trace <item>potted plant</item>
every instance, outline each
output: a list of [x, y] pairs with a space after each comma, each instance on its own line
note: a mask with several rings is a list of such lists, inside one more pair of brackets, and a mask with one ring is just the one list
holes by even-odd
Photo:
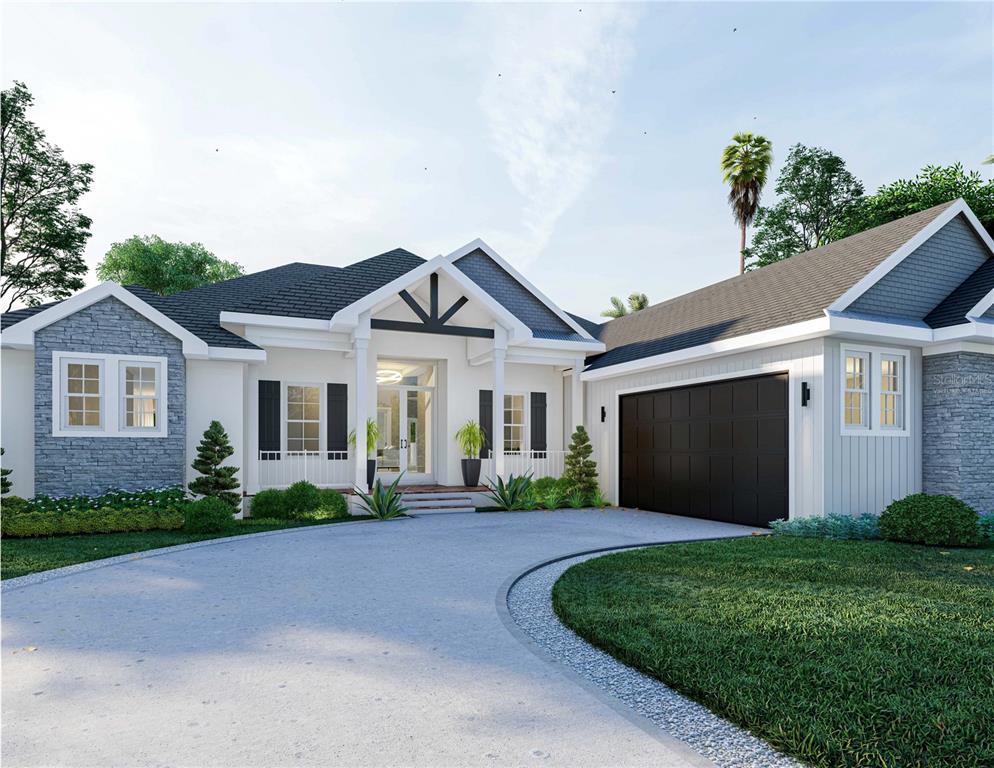
[[[379, 425], [374, 419], [368, 419], [366, 423], [367, 476], [367, 488], [373, 488], [376, 466], [376, 453], [377, 443], [380, 437]], [[356, 433], [353, 429], [348, 436], [348, 442], [352, 448], [356, 448]]]
[[485, 433], [481, 425], [475, 421], [469, 420], [456, 432], [455, 437], [459, 444], [460, 448], [466, 457], [461, 462], [463, 479], [465, 487], [475, 487], [479, 485], [481, 466], [480, 454], [485, 442]]

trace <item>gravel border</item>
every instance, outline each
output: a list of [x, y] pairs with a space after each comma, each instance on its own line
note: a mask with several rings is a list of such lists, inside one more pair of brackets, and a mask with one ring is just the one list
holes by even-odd
[[679, 694], [660, 682], [629, 667], [588, 643], [560, 622], [552, 607], [551, 594], [553, 585], [571, 565], [614, 551], [649, 546], [639, 545], [584, 553], [538, 565], [511, 579], [502, 592], [509, 618], [537, 648], [532, 649], [568, 669], [582, 680], [591, 684], [613, 705], [620, 702], [628, 712], [629, 719], [636, 718], [645, 729], [679, 740], [710, 760], [720, 768], [796, 768], [802, 764], [778, 752], [762, 740], [719, 717], [703, 706]]
[[223, 544], [269, 536], [299, 533], [325, 528], [330, 525], [343, 526], [378, 522], [372, 518], [368, 520], [356, 520], [325, 525], [305, 526], [252, 533], [187, 543], [129, 553], [75, 564], [33, 573], [0, 581], [0, 593], [11, 591], [80, 573], [151, 557], [155, 557], [198, 548]]

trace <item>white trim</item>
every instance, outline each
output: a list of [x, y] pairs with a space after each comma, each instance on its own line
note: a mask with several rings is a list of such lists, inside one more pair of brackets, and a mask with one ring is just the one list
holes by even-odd
[[2, 335], [3, 346], [26, 349], [33, 348], [35, 332], [109, 297], [117, 299], [182, 342], [184, 357], [205, 360], [208, 356], [208, 344], [114, 281], [107, 281], [73, 296], [49, 308], [27, 318], [8, 328]]
[[932, 356], [950, 353], [961, 352], [971, 352], [983, 354], [994, 355], [994, 345], [965, 341], [952, 341], [924, 347], [922, 351], [923, 356]]
[[829, 329], [833, 332], [849, 334], [861, 334], [899, 340], [903, 342], [913, 342], [926, 343], [933, 340], [933, 330], [923, 324], [919, 325], [872, 320], [828, 313]]
[[992, 289], [973, 307], [966, 313], [967, 318], [972, 319], [979, 319], [989, 310], [994, 306], [994, 289]]
[[718, 357], [735, 352], [741, 352], [824, 336], [830, 332], [830, 318], [824, 317], [700, 345], [583, 372], [582, 381], [593, 381], [615, 377], [620, 375], [652, 369], [668, 367], [702, 359]]
[[329, 330], [329, 320], [277, 315], [271, 315], [225, 311], [221, 311], [218, 323], [251, 326], [259, 326], [286, 329], [319, 330]]
[[[843, 344], [841, 348], [840, 359], [841, 420], [840, 427], [843, 434], [869, 434], [873, 422], [871, 392], [871, 377], [873, 369], [873, 356], [870, 351], [856, 348]], [[846, 421], [846, 408], [845, 396], [851, 392], [861, 394], [860, 424], [851, 424]], [[847, 361], [850, 357], [863, 361], [862, 378], [863, 386], [858, 388], [850, 388], [847, 381], [848, 377]]]
[[[507, 411], [506, 402], [507, 397], [522, 397], [522, 422], [520, 425], [514, 423], [509, 426], [520, 426], [522, 430], [521, 445], [519, 452], [508, 452], [505, 439], [504, 453], [517, 453], [524, 454], [531, 450], [530, 441], [530, 393], [525, 391], [515, 390], [509, 391], [505, 390], [504, 395], [505, 403], [502, 403], [503, 410]], [[504, 423], [505, 430], [509, 425], [505, 418]]]
[[[301, 451], [292, 451], [288, 448], [289, 434], [289, 404], [288, 390], [290, 386], [318, 388], [319, 397], [318, 403], [319, 409], [319, 414], [318, 454], [326, 450], [326, 435], [327, 431], [326, 418], [326, 403], [327, 383], [290, 380], [281, 381], [282, 388], [281, 399], [283, 404], [282, 423], [282, 450], [287, 456], [300, 454], [306, 452], [312, 452], [305, 449]], [[292, 421], [303, 423], [308, 422], [313, 424], [313, 420], [295, 419]]]
[[[168, 357], [153, 356], [93, 353], [58, 350], [52, 352], [52, 437], [154, 438], [168, 438]], [[101, 393], [103, 400], [101, 408], [101, 429], [67, 427], [63, 426], [62, 399], [62, 370], [64, 361], [98, 361], [101, 365]], [[158, 426], [154, 429], [143, 429], [127, 428], [123, 426], [123, 393], [121, 363], [153, 364], [158, 366], [160, 375], [157, 380]], [[115, 375], [109, 375], [108, 371], [114, 371]]]
[[533, 336], [531, 339], [518, 345], [519, 348], [534, 347], [562, 351], [568, 351], [572, 353], [581, 352], [586, 352], [597, 353], [606, 351], [606, 345], [602, 342], [594, 340], [588, 341], [572, 341], [556, 339], [545, 339]]
[[[154, 362], [127, 358], [122, 356], [117, 362], [118, 394], [118, 430], [122, 435], [133, 436], [147, 435], [162, 436], [163, 427], [166, 416], [166, 402], [168, 395], [164, 399], [162, 385], [165, 380], [164, 372], [168, 364], [168, 360], [164, 358], [165, 362], [158, 361]], [[126, 408], [128, 397], [126, 390], [126, 367], [151, 367], [155, 372], [155, 389], [156, 411], [155, 416], [156, 426], [151, 428], [145, 427], [131, 427], [127, 426]], [[141, 396], [139, 399], [148, 399]]]
[[794, 430], [799, 404], [795, 384], [800, 378], [796, 371], [795, 361], [782, 362], [778, 361], [764, 364], [756, 368], [740, 371], [719, 373], [666, 382], [620, 389], [615, 392], [614, 405], [614, 458], [613, 497], [616, 503], [620, 503], [621, 457], [621, 412], [620, 401], [622, 396], [644, 392], [669, 390], [719, 381], [730, 381], [758, 376], [786, 373], [788, 378], [788, 519], [794, 519], [795, 508], [796, 468], [795, 443]]
[[565, 323], [583, 337], [591, 341], [597, 342], [585, 329], [562, 310], [533, 284], [493, 249], [481, 239], [477, 238], [447, 255], [445, 259], [451, 263], [478, 249], [482, 251], [541, 301]]
[[960, 197], [896, 250], [845, 292], [828, 307], [829, 312], [840, 312], [846, 309], [869, 289], [956, 216], [962, 213], [990, 252], [994, 256], [994, 242], [964, 200]]
[[[839, 342], [840, 355], [839, 360], [840, 378], [837, 384], [840, 388], [839, 412], [836, 417], [839, 421], [841, 436], [846, 437], [910, 437], [911, 398], [910, 394], [918, 384], [912, 380], [912, 370], [909, 351], [907, 349], [866, 345], [843, 340]], [[847, 352], [863, 354], [868, 358], [869, 364], [866, 383], [869, 401], [867, 417], [869, 423], [864, 427], [854, 427], [845, 423], [845, 357]], [[882, 426], [880, 418], [880, 362], [884, 357], [901, 359], [901, 393], [903, 407], [902, 424], [900, 428]]]
[[208, 359], [239, 362], [265, 362], [267, 358], [267, 352], [263, 349], [250, 349], [215, 347], [208, 347]]

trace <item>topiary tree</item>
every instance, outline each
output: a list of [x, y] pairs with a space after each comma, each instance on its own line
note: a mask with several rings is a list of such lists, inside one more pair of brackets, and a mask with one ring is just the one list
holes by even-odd
[[596, 462], [590, 458], [593, 450], [587, 432], [583, 426], [578, 426], [572, 436], [568, 453], [565, 460], [565, 470], [562, 478], [564, 491], [567, 497], [576, 494], [581, 494], [586, 501], [590, 499], [598, 492], [597, 471]]
[[240, 503], [240, 494], [234, 492], [240, 485], [235, 475], [239, 472], [239, 467], [229, 466], [222, 466], [222, 462], [234, 453], [227, 434], [220, 422], [213, 420], [205, 432], [197, 450], [197, 459], [190, 465], [202, 475], [190, 482], [188, 487], [197, 495], [215, 497], [223, 501], [236, 510]]
[[[12, 487], [12, 484], [8, 476], [12, 473], [12, 470], [6, 467], [0, 467], [0, 495], [9, 493]], [[0, 446], [0, 458], [5, 454], [4, 449]]]

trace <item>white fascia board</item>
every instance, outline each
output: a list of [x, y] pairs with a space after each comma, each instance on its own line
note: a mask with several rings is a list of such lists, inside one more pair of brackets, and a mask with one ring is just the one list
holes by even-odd
[[927, 343], [933, 340], [933, 332], [931, 328], [919, 326], [849, 317], [828, 312], [829, 327], [830, 331], [841, 334], [851, 334], [878, 337], [910, 343], [916, 345]]
[[528, 348], [575, 352], [579, 356], [586, 354], [606, 352], [606, 345], [602, 342], [596, 340], [584, 341], [571, 341], [533, 337], [529, 341], [514, 345], [518, 348]]
[[957, 341], [949, 341], [924, 347], [921, 354], [925, 357], [958, 352], [971, 352], [983, 354], [994, 355], [994, 344], [988, 344], [969, 341], [955, 340]]
[[107, 281], [73, 296], [10, 327], [3, 334], [3, 345], [26, 350], [34, 347], [34, 332], [112, 296], [181, 341], [184, 357], [206, 359], [208, 355], [208, 344], [120, 285], [112, 281]]
[[994, 304], [994, 289], [992, 289], [973, 307], [966, 313], [966, 316], [971, 319], [977, 319], [982, 317]]
[[239, 348], [215, 347], [209, 347], [208, 352], [208, 359], [212, 360], [242, 362], [265, 362], [267, 358], [266, 351], [261, 349], [256, 350]]
[[827, 335], [831, 332], [829, 318], [824, 317], [691, 347], [684, 349], [583, 372], [580, 377], [584, 381], [594, 381], [646, 370], [666, 367], [763, 347], [768, 347]]
[[955, 217], [962, 214], [970, 224], [992, 255], [994, 255], [994, 242], [964, 200], [960, 198], [927, 225], [852, 286], [828, 307], [828, 312], [842, 312], [881, 279]]
[[452, 263], [477, 249], [481, 250], [520, 283], [560, 318], [567, 325], [586, 339], [596, 341], [587, 331], [567, 314], [508, 262], [486, 243], [481, 239], [477, 238], [444, 257], [447, 262]]
[[316, 330], [329, 330], [329, 321], [322, 319], [304, 318], [288, 316], [258, 314], [237, 312], [221, 311], [219, 320], [220, 324], [228, 324], [285, 329]]

